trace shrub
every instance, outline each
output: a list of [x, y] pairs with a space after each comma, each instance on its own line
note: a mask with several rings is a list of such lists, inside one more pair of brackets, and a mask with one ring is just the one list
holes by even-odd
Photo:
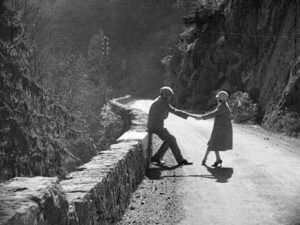
[[263, 122], [263, 127], [269, 130], [277, 132], [282, 132], [287, 135], [289, 136], [298, 137], [300, 136], [300, 117], [299, 113], [295, 112], [290, 112], [283, 109], [276, 109], [274, 106], [270, 112], [265, 115]]
[[253, 102], [250, 98], [248, 93], [240, 91], [238, 91], [231, 95], [228, 102], [231, 109], [232, 115], [234, 122], [241, 123], [255, 123], [256, 117], [258, 110], [257, 104], [253, 103]]
[[119, 115], [114, 112], [109, 104], [105, 104], [102, 108], [100, 113], [92, 118], [91, 117], [89, 122], [85, 124], [84, 135], [76, 141], [72, 140], [69, 144], [69, 148], [72, 154], [74, 154], [80, 161], [69, 165], [65, 165], [68, 171], [79, 165], [87, 162], [94, 156], [98, 153], [106, 149], [115, 141], [116, 137], [120, 136], [123, 131], [124, 125], [122, 120]]
[[105, 104], [107, 105], [104, 105], [101, 111], [101, 124], [100, 122], [101, 127], [100, 131], [101, 133], [101, 137], [100, 141], [102, 145], [102, 146], [107, 147], [114, 141], [116, 137], [120, 136], [122, 133], [124, 128], [124, 124], [120, 116], [115, 113], [112, 109], [111, 105], [109, 104]]

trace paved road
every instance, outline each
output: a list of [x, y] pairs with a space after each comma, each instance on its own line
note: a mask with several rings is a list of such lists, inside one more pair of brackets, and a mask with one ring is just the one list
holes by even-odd
[[[245, 125], [234, 125], [234, 150], [222, 153], [223, 167], [216, 169], [202, 166], [201, 162], [212, 127], [214, 120], [198, 121], [191, 118], [184, 120], [171, 114], [166, 121], [166, 127], [174, 133], [185, 157], [195, 163], [191, 166], [186, 166], [182, 168], [180, 173], [177, 173], [178, 179], [176, 190], [178, 196], [182, 196], [182, 205], [184, 215], [179, 224], [186, 225], [198, 225], [202, 224], [211, 225], [252, 225], [256, 224], [263, 225], [291, 225], [300, 224], [300, 140], [285, 137], [269, 133], [258, 127]], [[140, 100], [132, 103], [132, 107], [141, 109], [148, 112], [151, 100]], [[207, 164], [211, 165], [215, 160], [214, 153], [210, 153]]]

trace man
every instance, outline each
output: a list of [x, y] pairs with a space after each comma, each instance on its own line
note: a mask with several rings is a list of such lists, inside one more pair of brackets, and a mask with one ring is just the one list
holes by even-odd
[[160, 90], [160, 96], [155, 99], [150, 108], [149, 113], [148, 121], [147, 125], [148, 131], [157, 135], [164, 141], [160, 148], [155, 155], [151, 158], [151, 162], [155, 162], [159, 164], [165, 163], [161, 160], [169, 147], [170, 147], [175, 158], [179, 166], [180, 165], [191, 165], [192, 163], [183, 158], [175, 137], [171, 134], [169, 132], [164, 126], [164, 120], [168, 117], [168, 113], [170, 112], [182, 118], [187, 119], [190, 114], [172, 107], [169, 103], [171, 99], [174, 94], [173, 90], [169, 87], [161, 87]]

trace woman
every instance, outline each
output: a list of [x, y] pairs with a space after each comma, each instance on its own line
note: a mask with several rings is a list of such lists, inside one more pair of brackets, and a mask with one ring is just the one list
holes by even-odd
[[214, 125], [212, 132], [205, 155], [202, 161], [202, 165], [206, 165], [207, 158], [210, 151], [214, 151], [216, 155], [216, 162], [211, 166], [216, 167], [222, 166], [222, 160], [220, 156], [219, 151], [224, 151], [232, 149], [232, 129], [231, 116], [230, 109], [227, 102], [228, 98], [228, 93], [224, 91], [220, 91], [216, 96], [217, 100], [218, 100], [218, 104], [217, 108], [213, 111], [209, 113], [202, 115], [196, 116], [196, 119], [203, 119], [203, 120], [215, 117]]

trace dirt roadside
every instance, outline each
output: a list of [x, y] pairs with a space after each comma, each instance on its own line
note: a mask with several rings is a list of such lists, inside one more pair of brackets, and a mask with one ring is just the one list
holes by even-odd
[[[183, 217], [183, 210], [180, 196], [178, 196], [176, 192], [178, 177], [172, 176], [175, 174], [175, 170], [165, 168], [155, 165], [151, 165], [145, 176], [145, 178], [133, 194], [129, 205], [121, 221], [116, 225], [139, 224], [141, 225], [146, 224], [160, 224], [164, 225], [178, 224]], [[168, 165], [176, 165], [176, 163], [169, 151], [168, 151], [164, 158], [164, 159]], [[153, 147], [155, 152], [161, 144], [161, 142], [157, 136], [153, 136]], [[181, 168], [176, 168], [178, 174]], [[165, 178], [161, 179], [162, 173]]]

